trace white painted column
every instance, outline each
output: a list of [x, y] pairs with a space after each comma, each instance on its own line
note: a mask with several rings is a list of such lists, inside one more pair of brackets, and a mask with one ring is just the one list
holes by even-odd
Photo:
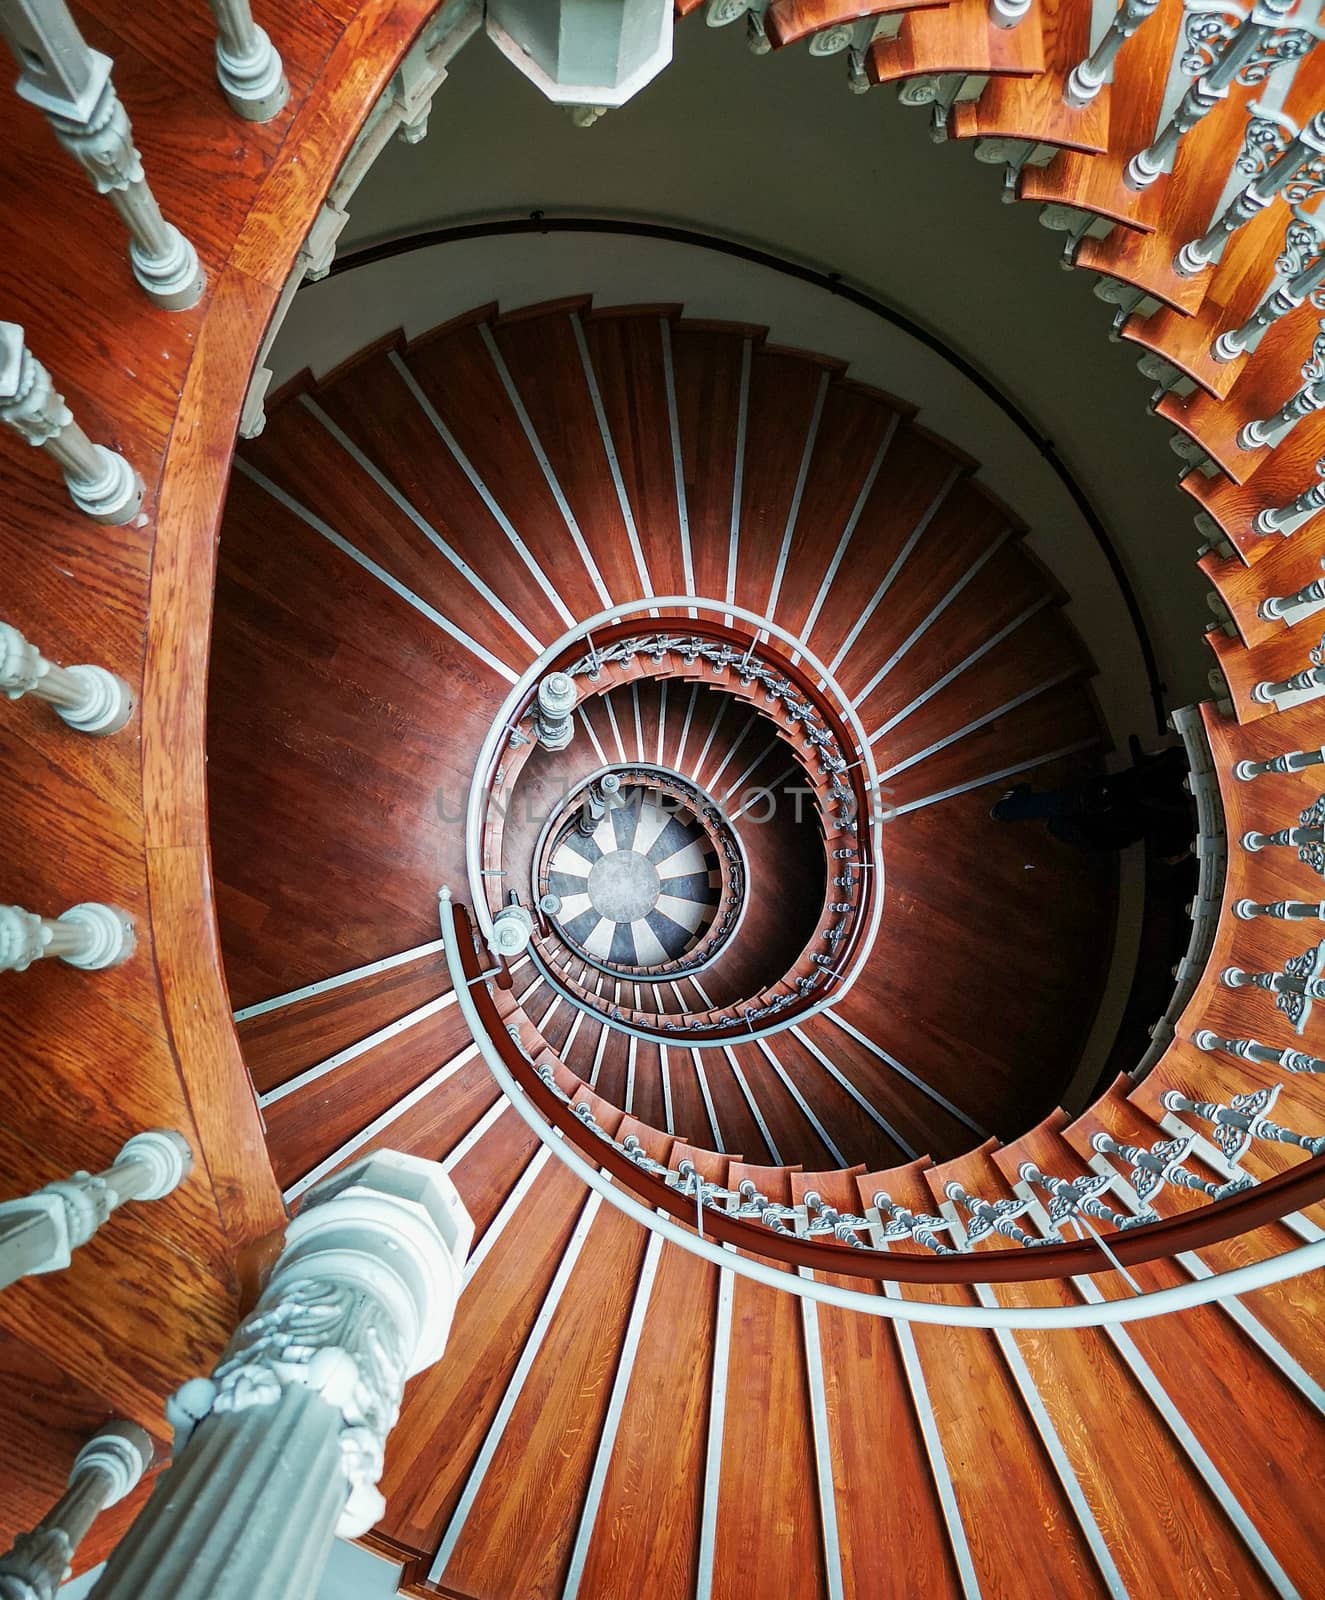
[[172, 1192], [191, 1170], [192, 1156], [187, 1140], [174, 1130], [149, 1130], [129, 1138], [111, 1168], [97, 1175], [81, 1171], [22, 1198], [0, 1202], [0, 1290], [24, 1277], [62, 1270], [70, 1264], [73, 1251], [91, 1238], [113, 1212], [126, 1202], [160, 1199]]
[[218, 80], [228, 102], [237, 115], [249, 121], [266, 122], [272, 120], [288, 102], [289, 91], [281, 59], [266, 32], [255, 23], [248, 0], [209, 0], [217, 25], [216, 63]]
[[142, 480], [123, 456], [91, 440], [74, 418], [62, 395], [55, 388], [50, 373], [27, 349], [22, 327], [0, 321], [0, 418], [35, 447], [44, 449], [60, 468], [68, 491], [76, 507], [95, 521], [111, 524], [129, 523], [138, 513], [144, 493]]
[[14, 627], [0, 621], [0, 691], [13, 701], [29, 694], [52, 705], [58, 715], [72, 728], [92, 735], [116, 732], [128, 722], [133, 710], [132, 692], [124, 681], [100, 666], [82, 665], [65, 668], [52, 663]]
[[0, 905], [0, 971], [25, 971], [35, 960], [57, 958], [85, 970], [99, 970], [120, 964], [132, 955], [136, 943], [132, 920], [121, 910], [101, 903], [90, 902], [77, 905], [52, 919], [19, 907]]
[[67, 1491], [33, 1531], [19, 1533], [9, 1551], [0, 1558], [0, 1600], [54, 1600], [58, 1588], [70, 1575], [73, 1556], [99, 1514], [131, 1492], [151, 1464], [154, 1450], [150, 1437], [134, 1423], [117, 1421], [106, 1424], [78, 1453], [70, 1473]]
[[434, 1363], [445, 1350], [473, 1229], [455, 1188], [437, 1164], [392, 1152], [377, 1152], [309, 1191], [256, 1308], [240, 1325], [212, 1375], [185, 1383], [167, 1407], [177, 1430], [175, 1459], [92, 1591], [94, 1600], [314, 1600], [335, 1537], [360, 1537], [380, 1519], [386, 1506], [377, 1486], [406, 1379]]

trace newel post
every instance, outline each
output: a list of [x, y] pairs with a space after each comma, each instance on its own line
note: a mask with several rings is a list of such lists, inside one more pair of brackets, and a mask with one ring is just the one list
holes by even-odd
[[91, 1593], [95, 1600], [313, 1600], [335, 1537], [360, 1537], [380, 1519], [385, 1505], [378, 1488], [387, 1437], [397, 1418], [405, 1381], [438, 1360], [446, 1346], [473, 1229], [460, 1198], [439, 1166], [412, 1156], [380, 1151], [309, 1191], [256, 1308], [241, 1322], [210, 1378], [189, 1380], [174, 1396], [166, 1412], [177, 1429], [175, 1458]]
[[546, 749], [556, 751], [566, 748], [572, 741], [574, 729], [572, 717], [577, 701], [577, 693], [573, 679], [566, 672], [554, 671], [542, 679], [539, 683], [533, 721], [535, 734]]

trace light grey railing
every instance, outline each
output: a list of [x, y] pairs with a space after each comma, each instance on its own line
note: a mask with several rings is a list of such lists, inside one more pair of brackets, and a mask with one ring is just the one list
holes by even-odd
[[116, 1209], [131, 1201], [154, 1201], [172, 1193], [190, 1172], [193, 1158], [186, 1139], [171, 1130], [151, 1130], [133, 1136], [121, 1150], [112, 1167], [99, 1174], [79, 1172], [24, 1197], [0, 1202], [0, 1289], [23, 1277], [63, 1270], [69, 1266], [73, 1251], [88, 1241]]
[[133, 710], [133, 695], [124, 680], [96, 665], [59, 666], [51, 662], [14, 627], [0, 621], [0, 693], [12, 700], [28, 695], [48, 703], [68, 726], [82, 733], [105, 735], [119, 731], [128, 722]]
[[1291, 502], [1282, 507], [1262, 509], [1254, 518], [1253, 525], [1256, 532], [1265, 535], [1277, 534], [1282, 537], [1289, 537], [1325, 507], [1325, 456], [1316, 462], [1315, 470], [1319, 481], [1306, 489]]
[[1182, 140], [1227, 97], [1233, 85], [1258, 85], [1277, 66], [1302, 58], [1325, 34], [1313, 20], [1291, 17], [1298, 0], [1257, 0], [1248, 11], [1233, 3], [1193, 6], [1185, 14], [1181, 67], [1194, 80], [1153, 142], [1131, 159], [1123, 177], [1131, 188], [1143, 189], [1170, 170]]
[[1310, 356], [1300, 369], [1304, 383], [1277, 411], [1267, 418], [1251, 420], [1237, 434], [1237, 445], [1244, 450], [1278, 446], [1303, 419], [1325, 408], [1325, 319], [1313, 342]]
[[1283, 680], [1263, 680], [1252, 687], [1250, 697], [1254, 703], [1270, 705], [1280, 709], [1317, 697], [1325, 688], [1325, 635], [1318, 644], [1307, 652], [1309, 665]]
[[1309, 301], [1316, 309], [1325, 310], [1322, 287], [1325, 283], [1325, 227], [1314, 217], [1295, 207], [1287, 224], [1283, 250], [1275, 263], [1276, 284], [1242, 325], [1220, 335], [1211, 346], [1211, 354], [1220, 361], [1231, 361], [1256, 350], [1267, 332], [1274, 324]]
[[[684, 1160], [674, 1169], [648, 1155], [637, 1136], [614, 1137], [598, 1123], [591, 1104], [561, 1089], [551, 1064], [531, 1064], [541, 1080], [596, 1140], [695, 1203], [695, 1229], [682, 1228], [609, 1177], [541, 1114], [513, 1076], [477, 1008], [469, 985], [490, 981], [488, 974], [469, 979], [448, 889], [439, 893], [442, 936], [457, 1004], [496, 1083], [519, 1116], [556, 1158], [616, 1209], [679, 1248], [764, 1285], [811, 1300], [890, 1319], [959, 1326], [1021, 1328], [1083, 1327], [1138, 1320], [1242, 1293], [1325, 1264], [1325, 1240], [1318, 1240], [1233, 1272], [1196, 1278], [1173, 1289], [1069, 1306], [1015, 1308], [991, 1303], [959, 1306], [855, 1290], [766, 1264], [762, 1259], [720, 1246], [705, 1236], [705, 1215], [739, 1216], [774, 1235], [792, 1233], [809, 1238], [832, 1238], [854, 1250], [886, 1251], [891, 1242], [906, 1239], [936, 1254], [963, 1253], [990, 1232], [1006, 1234], [1019, 1214], [1032, 1215], [1040, 1232], [1061, 1240], [1060, 1227], [1087, 1232], [1101, 1248], [1101, 1260], [1111, 1260], [1106, 1240], [1091, 1228], [1089, 1203], [1114, 1186], [1124, 1199], [1141, 1194], [1133, 1227], [1155, 1219], [1149, 1202], [1168, 1184], [1216, 1199], [1251, 1188], [1255, 1178], [1239, 1170], [1219, 1184], [1187, 1167], [1199, 1140], [1195, 1134], [1161, 1140], [1149, 1149], [1121, 1144], [1102, 1134], [1095, 1141], [1098, 1152], [1116, 1154], [1132, 1164], [1127, 1180], [1108, 1171], [1081, 1187], [1023, 1165], [1021, 1183], [1039, 1185], [1057, 1207], [1055, 1223], [1033, 1195], [990, 1201], [951, 1184], [945, 1206], [950, 1216], [920, 1215], [896, 1204], [882, 1191], [859, 1213], [845, 1213], [808, 1194], [797, 1207], [773, 1200], [748, 1179], [733, 1190], [705, 1180]], [[1039, 1248], [1041, 1241], [1019, 1229], [1012, 1235], [1022, 1249]], [[958, 1207], [964, 1207], [975, 1235], [961, 1226]]]
[[1300, 129], [1280, 112], [1265, 111], [1254, 103], [1248, 107], [1249, 119], [1241, 152], [1235, 162], [1235, 171], [1249, 176], [1251, 181], [1238, 191], [1202, 237], [1183, 246], [1175, 256], [1174, 267], [1182, 276], [1193, 276], [1218, 262], [1231, 236], [1266, 208], [1277, 195], [1283, 194], [1291, 204], [1304, 205], [1325, 187], [1325, 110], [1319, 111]]
[[17, 1536], [9, 1551], [0, 1556], [0, 1595], [5, 1600], [54, 1600], [56, 1591], [70, 1575], [74, 1555], [99, 1514], [133, 1491], [153, 1462], [154, 1447], [148, 1434], [134, 1423], [117, 1421], [105, 1424], [79, 1451], [70, 1470], [66, 1491], [36, 1527]]

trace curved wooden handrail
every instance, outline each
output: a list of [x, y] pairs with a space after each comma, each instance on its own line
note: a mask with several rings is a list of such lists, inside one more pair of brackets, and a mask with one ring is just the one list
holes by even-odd
[[211, 873], [206, 784], [207, 674], [217, 546], [238, 421], [261, 341], [309, 227], [361, 124], [416, 35], [437, 8], [428, 0], [365, 0], [321, 68], [316, 92], [308, 94], [252, 202], [223, 265], [211, 269], [208, 294], [166, 449], [157, 502], [142, 694], [142, 777], [151, 916], [160, 973], [161, 1002], [196, 1122], [212, 1183], [237, 1247], [283, 1228], [286, 1214], [267, 1157], [265, 1137], [239, 1047], [223, 976]]
[[[942, 1257], [859, 1251], [846, 1246], [780, 1234], [713, 1211], [704, 1211], [705, 1229], [720, 1241], [791, 1267], [876, 1281], [957, 1284], [1014, 1282], [1092, 1274], [1112, 1269], [1112, 1263], [1096, 1243], [1088, 1241]], [[1128, 1266], [1171, 1257], [1247, 1233], [1325, 1198], [1325, 1156], [1315, 1157], [1230, 1198], [1135, 1229], [1104, 1235], [1114, 1259]], [[485, 983], [468, 910], [458, 903], [451, 904], [466, 982], [489, 1037], [507, 1068], [545, 1119], [597, 1164], [651, 1205], [689, 1226], [695, 1218], [694, 1202], [645, 1171], [581, 1123], [539, 1077], [510, 1034]]]
[[[777, 669], [830, 729], [850, 763], [844, 777], [851, 787], [855, 809], [857, 859], [863, 870], [861, 891], [845, 946], [835, 957], [835, 966], [847, 970], [857, 958], [871, 920], [868, 914], [874, 897], [881, 893], [880, 864], [876, 859], [868, 825], [873, 803], [863, 775], [857, 743], [844, 719], [808, 673], [792, 662], [772, 643], [760, 641], [753, 633], [709, 617], [691, 617], [682, 611], [665, 611], [659, 615], [643, 611], [630, 620], [608, 624], [592, 630], [593, 649], [668, 629], [701, 637], [739, 649], [743, 654], [752, 649], [775, 661]], [[546, 667], [547, 672], [563, 669], [588, 654], [588, 639], [580, 637], [562, 651]], [[749, 1026], [738, 1021], [729, 1028], [706, 1031], [703, 1040], [716, 1042], [749, 1036]], [[526, 715], [537, 699], [536, 683], [523, 696], [509, 719], [513, 726]], [[484, 778], [489, 805], [493, 798], [499, 761]], [[789, 1018], [798, 1015], [803, 1007], [795, 1006], [781, 1014]], [[809, 1005], [823, 997], [814, 992], [806, 998]], [[657, 1036], [665, 1042], [678, 1036], [661, 1033]], [[514, 781], [508, 770], [507, 783]]]

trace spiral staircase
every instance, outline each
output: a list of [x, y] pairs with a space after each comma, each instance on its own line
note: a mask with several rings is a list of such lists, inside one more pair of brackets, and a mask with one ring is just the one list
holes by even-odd
[[[1076, 1078], [1112, 943], [1116, 882], [1110, 862], [988, 815], [1012, 782], [1057, 789], [1098, 777], [1111, 743], [1090, 687], [1096, 669], [1018, 518], [912, 404], [745, 323], [688, 320], [683, 306], [485, 305], [418, 338], [393, 337], [268, 399], [266, 428], [230, 457], [250, 372], [319, 205], [430, 7], [380, 3], [263, 8], [292, 85], [289, 111], [239, 134], [210, 82], [210, 44], [197, 17], [167, 41], [132, 7], [99, 0], [84, 21], [109, 54], [167, 211], [189, 219], [209, 281], [197, 310], [166, 314], [142, 302], [109, 240], [68, 249], [85, 196], [25, 107], [0, 176], [7, 210], [52, 219], [19, 235], [0, 276], [88, 429], [127, 455], [147, 484], [138, 521], [90, 530], [37, 454], [4, 437], [6, 609], [56, 660], [104, 662], [135, 690], [136, 723], [94, 746], [24, 702], [4, 718], [8, 804], [26, 847], [6, 849], [7, 898], [52, 911], [96, 892], [134, 916], [138, 955], [96, 976], [44, 962], [6, 978], [6, 1179], [15, 1193], [102, 1155], [145, 1124], [184, 1130], [198, 1157], [193, 1177], [143, 1219], [117, 1216], [65, 1272], [17, 1284], [0, 1301], [7, 1425], [27, 1468], [5, 1490], [5, 1532], [36, 1522], [85, 1432], [114, 1410], [162, 1437], [161, 1397], [215, 1359], [286, 1218], [317, 1179], [378, 1146], [428, 1156], [454, 1177], [476, 1232], [447, 1358], [411, 1383], [386, 1459], [386, 1516], [368, 1538], [417, 1596], [797, 1595], [1321, 1594], [1312, 1464], [1323, 1451], [1319, 1273], [1190, 1304], [1189, 1290], [1321, 1240], [1322, 1104], [1316, 981], [1322, 732], [1312, 651], [1324, 520], [1311, 469], [1325, 442], [1315, 291], [1262, 310], [1293, 213], [1325, 180], [1309, 141], [1286, 188], [1247, 129], [1323, 114], [1325, 50], [1303, 54], [1270, 116], [1249, 116], [1250, 68], [1184, 127], [1170, 171], [1132, 188], [1126, 174], [1174, 106], [1167, 86], [1185, 15], [1171, 0], [1098, 19], [1079, 0], [877, 7], [804, 0], [709, 5], [708, 21], [745, 25], [755, 47], [843, 55], [853, 90], [891, 83], [1041, 211], [1142, 353], [1154, 412], [1176, 431], [1217, 603], [1215, 700], [1179, 713], [1202, 877], [1175, 1001], [1136, 1071], [1094, 1088]], [[702, 966], [591, 950], [559, 925], [543, 823], [574, 832], [585, 785], [650, 771], [723, 810], [743, 860], [742, 916]], [[536, 921], [527, 952], [494, 966], [487, 936], [514, 892]], [[575, 689], [570, 743], [541, 738], [536, 690], [555, 671]], [[1187, 1309], [1122, 1323], [1099, 1308], [1168, 1292]], [[79, 1561], [103, 1556], [141, 1500], [100, 1521]], [[1083, 97], [1081, 62], [1109, 56], [1107, 82]], [[1198, 240], [1211, 259], [1187, 276], [1173, 265]], [[1251, 15], [1266, 49], [1290, 24]]]

